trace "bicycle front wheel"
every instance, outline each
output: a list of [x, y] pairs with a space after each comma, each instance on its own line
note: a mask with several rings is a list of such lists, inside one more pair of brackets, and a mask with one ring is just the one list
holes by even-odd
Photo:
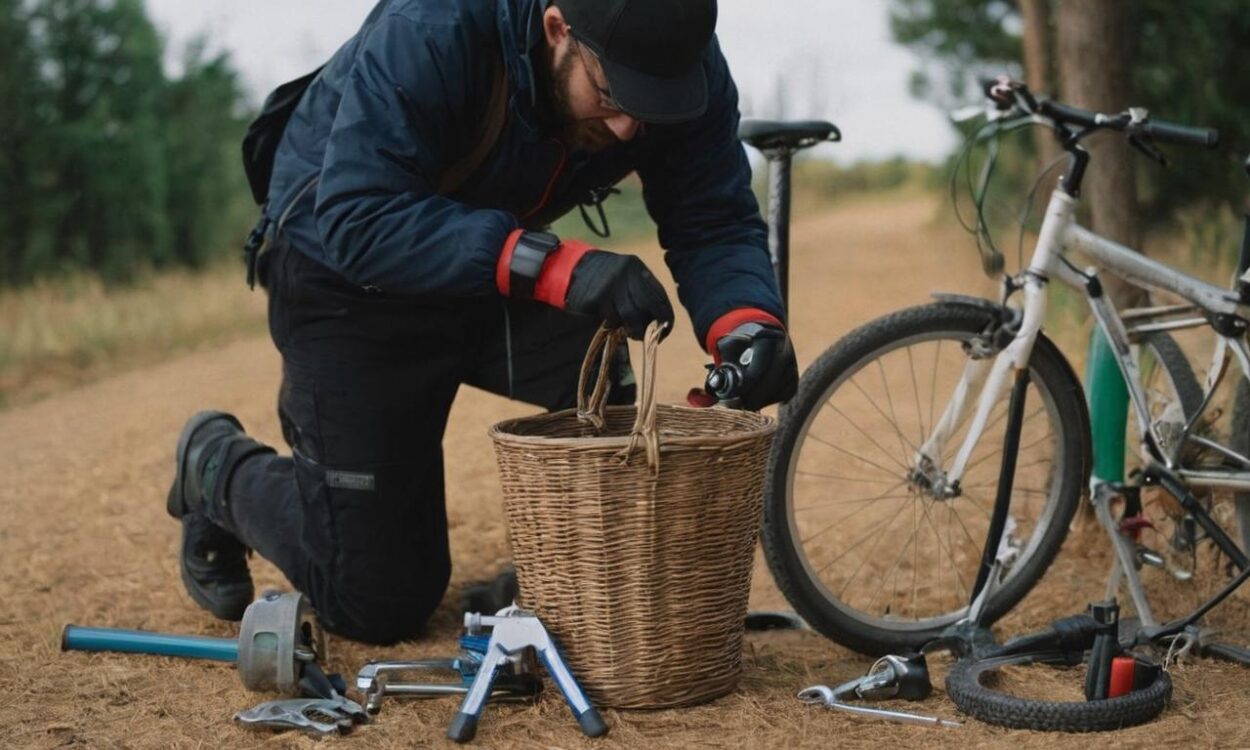
[[[1000, 474], [1010, 388], [1002, 390], [956, 489], [940, 489], [971, 420], [968, 414], [931, 459], [920, 458], [971, 359], [992, 363], [996, 312], [967, 304], [941, 302], [897, 312], [861, 327], [825, 352], [804, 374], [796, 398], [785, 407], [770, 459], [763, 538], [766, 557], [778, 586], [798, 612], [819, 632], [850, 648], [873, 655], [918, 647], [966, 614], [987, 537]], [[1084, 488], [1089, 464], [1088, 418], [1079, 381], [1055, 346], [1039, 333], [1029, 364], [1030, 377], [1007, 526], [999, 551], [1007, 569], [1002, 586], [987, 601], [985, 625], [1003, 615], [1032, 588], [1057, 553]], [[971, 393], [969, 415], [979, 393]]]

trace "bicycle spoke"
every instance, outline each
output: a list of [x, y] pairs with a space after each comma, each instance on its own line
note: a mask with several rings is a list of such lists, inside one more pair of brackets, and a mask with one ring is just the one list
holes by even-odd
[[[876, 362], [890, 412], [889, 417], [882, 415], [893, 427], [900, 443], [900, 447], [904, 453], [914, 455], [918, 450], [906, 439], [898, 422], [893, 403], [882, 360], [878, 358]], [[862, 387], [852, 380], [852, 384], [862, 393], [867, 396]], [[870, 398], [870, 402], [876, 407], [875, 402]]]
[[802, 508], [795, 508], [794, 513], [804, 512], [836, 505], [840, 505], [866, 503], [882, 500], [905, 499], [912, 497], [911, 493], [901, 495], [889, 495], [851, 500], [831, 500], [818, 505], [807, 506]]
[[[972, 536], [962, 518], [952, 506], [950, 506], [950, 511], [954, 516], [969, 543], [975, 548], [978, 546], [978, 542]], [[983, 549], [984, 545], [984, 541], [979, 545]]]
[[846, 590], [872, 557], [880, 543], [885, 539], [885, 535], [893, 521], [900, 514], [890, 516], [890, 523], [883, 528], [880, 534], [876, 534], [876, 539], [872, 546], [864, 556], [860, 564], [838, 593], [838, 598], [844, 598]]
[[907, 465], [896, 459], [870, 435], [853, 420], [837, 407], [826, 401], [823, 406], [831, 409], [838, 414], [852, 427], [862, 435], [889, 459], [895, 463], [906, 473], [910, 469]]
[[936, 386], [937, 374], [939, 369], [938, 364], [941, 352], [943, 342], [940, 338], [935, 349], [934, 362], [932, 369], [930, 393], [929, 414], [929, 425], [933, 426], [936, 424], [935, 419], [935, 406], [937, 389]]
[[816, 435], [809, 430], [808, 435], [817, 442], [827, 447], [845, 454], [850, 457], [869, 465], [882, 471], [892, 478], [906, 481], [905, 476], [901, 476], [897, 474], [895, 469], [890, 469], [882, 466], [849, 450], [836, 445]]
[[[917, 610], [918, 581], [919, 573], [919, 544], [913, 544], [912, 593], [912, 603], [911, 610], [914, 619]], [[924, 500], [922, 499], [912, 503], [913, 529], [913, 536], [917, 534], [916, 511], [917, 503], [923, 507]]]
[[[947, 556], [951, 563], [953, 569], [958, 577], [958, 564], [954, 557], [953, 547], [949, 546], [946, 549]], [[929, 514], [929, 506], [924, 504], [923, 501], [921, 507], [926, 517], [932, 524], [932, 518]], [[942, 546], [940, 537], [939, 535], [938, 540], [939, 554], [942, 550]], [[962, 585], [962, 578], [960, 582]]]
[[798, 475], [839, 481], [865, 483], [882, 483], [890, 481], [897, 478], [896, 476], [886, 479], [879, 479], [859, 478], [828, 474], [796, 469], [794, 474]]
[[909, 371], [912, 385], [919, 431], [917, 445], [923, 445], [927, 430], [921, 412], [921, 402], [915, 370], [914, 361], [912, 354], [912, 347], [908, 346], [905, 350], [907, 355]]
[[[991, 452], [968, 464], [965, 468], [965, 474], [989, 459], [1002, 453], [1003, 447], [1001, 444]], [[1029, 450], [1054, 437], [1054, 432], [1047, 432], [1047, 434], [1027, 445], [1019, 446], [1017, 453]], [[1040, 459], [1039, 461], [1029, 465], [1031, 466], [1048, 459]]]
[[[982, 431], [982, 436], [989, 434], [1002, 422], [1006, 419], [1009, 411], [1009, 401], [999, 401], [994, 405]], [[1025, 415], [1022, 424], [1027, 425], [1046, 409], [1041, 405], [1034, 412]], [[961, 434], [961, 440], [953, 443], [956, 448], [962, 445], [962, 437], [966, 435], [966, 431]], [[953, 455], [955, 451], [951, 450], [945, 458], [949, 460]], [[997, 452], [1002, 452], [1000, 446]]]
[[[801, 544], [806, 544], [812, 540], [870, 507], [872, 506], [866, 502], [862, 507], [839, 519], [815, 534], [806, 538], [801, 540]], [[881, 498], [902, 486], [906, 482], [900, 482], [889, 489], [877, 498], [870, 498], [875, 499]]]
[[[948, 504], [946, 505], [947, 525], [947, 544], [948, 548], [953, 546], [952, 536], [953, 526], [952, 520], [955, 516], [953, 508]], [[967, 593], [963, 586], [962, 580], [957, 569], [952, 568], [951, 574], [952, 580], [958, 588], [960, 590], [964, 591], [964, 601], [970, 598], [965, 594]], [[955, 596], [956, 602], [960, 601], [959, 591], [955, 591]]]
[[[895, 574], [894, 586], [893, 591], [897, 593], [897, 574], [901, 560], [908, 550], [915, 538], [916, 532], [913, 523], [913, 531], [897, 555], [892, 566], [886, 576], [885, 580], [889, 580], [890, 574]], [[878, 587], [864, 609], [867, 611], [872, 611], [877, 597], [880, 593], [883, 587]], [[913, 506], [913, 518], [914, 516], [914, 504]]]
[[960, 497], [967, 500], [971, 505], [979, 510], [984, 515], [988, 518], [990, 517], [990, 512], [981, 504], [985, 501], [983, 499], [967, 491], [965, 487], [963, 493]]
[[828, 562], [816, 571], [818, 577], [833, 565], [838, 562], [848, 554], [856, 549], [873, 536], [876, 531], [889, 524], [901, 514], [891, 514], [886, 520], [879, 522], [875, 525], [856, 542], [842, 551], [838, 556]]

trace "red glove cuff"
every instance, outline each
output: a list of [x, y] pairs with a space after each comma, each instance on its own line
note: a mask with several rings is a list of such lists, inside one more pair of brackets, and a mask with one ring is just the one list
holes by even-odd
[[705, 349], [713, 358], [716, 365], [721, 364], [720, 356], [715, 343], [722, 337], [728, 334], [741, 325], [751, 322], [775, 326], [784, 330], [784, 326], [778, 318], [762, 310], [755, 308], [737, 308], [723, 315], [715, 321], [709, 329], [705, 339]]
[[510, 294], [510, 270], [514, 250], [519, 239], [525, 230], [518, 228], [509, 233], [503, 246], [496, 268], [496, 283], [500, 294], [506, 297]]
[[[572, 274], [577, 265], [585, 254], [597, 249], [586, 243], [574, 240], [562, 240], [559, 246], [546, 257], [539, 275], [535, 282], [534, 299], [560, 309], [564, 307]], [[508, 235], [496, 267], [496, 282], [499, 292], [504, 296], [510, 296], [511, 267], [512, 257], [517, 243], [524, 230], [518, 228]]]
[[544, 262], [542, 270], [536, 282], [534, 299], [560, 309], [564, 309], [571, 279], [574, 270], [584, 255], [596, 249], [587, 243], [574, 240], [563, 240], [556, 250], [550, 253]]

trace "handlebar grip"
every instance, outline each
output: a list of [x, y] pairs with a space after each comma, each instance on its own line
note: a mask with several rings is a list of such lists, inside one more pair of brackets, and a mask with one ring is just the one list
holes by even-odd
[[1098, 113], [1081, 109], [1053, 101], [1041, 101], [1039, 105], [1039, 112], [1043, 115], [1064, 123], [1086, 127], [1094, 127], [1100, 125], [1098, 118]]
[[1216, 149], [1220, 142], [1220, 136], [1218, 131], [1212, 128], [1186, 126], [1162, 121], [1147, 121], [1142, 128], [1143, 133], [1157, 141], [1199, 146], [1209, 149]]

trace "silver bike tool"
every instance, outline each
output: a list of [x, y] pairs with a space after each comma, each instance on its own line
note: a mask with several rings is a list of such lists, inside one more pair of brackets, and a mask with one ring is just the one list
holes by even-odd
[[[455, 659], [409, 661], [387, 661], [369, 662], [358, 671], [355, 688], [366, 696], [365, 707], [369, 714], [379, 713], [383, 699], [388, 696], [407, 697], [436, 697], [467, 694], [480, 665], [482, 655], [466, 651], [465, 655]], [[541, 692], [541, 682], [528, 663], [530, 659], [518, 658], [506, 666], [494, 684], [489, 701], [517, 701], [533, 699]], [[438, 673], [451, 673], [451, 680], [423, 682], [402, 681], [399, 676], [413, 672], [429, 674]]]
[[923, 654], [913, 654], [908, 656], [888, 655], [877, 660], [865, 675], [833, 688], [823, 685], [811, 686], [799, 692], [798, 698], [809, 703], [821, 703], [830, 708], [863, 716], [904, 723], [932, 726], [959, 727], [962, 723], [911, 713], [854, 705], [845, 701], [857, 699], [903, 698], [909, 700], [919, 700], [928, 696], [932, 690]]
[[489, 627], [490, 636], [481, 664], [459, 711], [448, 729], [447, 736], [457, 742], [469, 742], [475, 734], [477, 723], [487, 698], [493, 693], [493, 685], [510, 659], [530, 648], [541, 659], [548, 673], [557, 684], [584, 734], [591, 737], [603, 736], [609, 730], [601, 716], [588, 700], [541, 621], [534, 614], [513, 607], [502, 610], [495, 616], [483, 616], [478, 613], [466, 613], [464, 622], [468, 636], [480, 635]]
[[354, 709], [346, 704], [351, 702], [344, 699], [302, 698], [269, 701], [235, 714], [234, 721], [239, 725], [247, 728], [284, 730], [294, 729], [316, 735], [347, 734], [354, 727], [353, 713], [360, 707], [352, 702]]

